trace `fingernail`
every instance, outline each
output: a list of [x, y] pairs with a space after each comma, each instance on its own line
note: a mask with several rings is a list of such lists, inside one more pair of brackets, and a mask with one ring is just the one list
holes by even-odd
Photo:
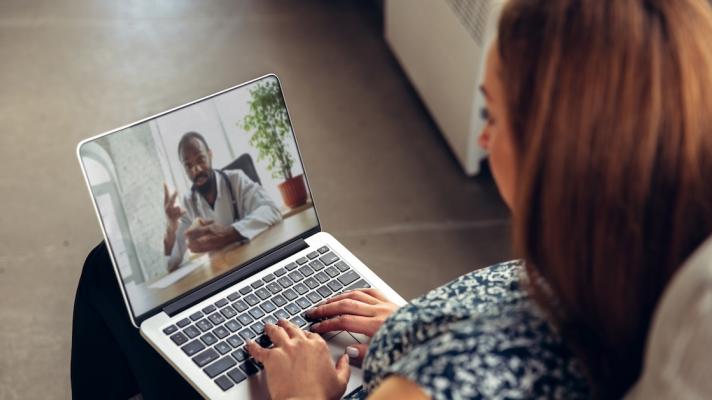
[[358, 348], [350, 346], [348, 346], [346, 350], [346, 352], [350, 358], [355, 358], [359, 357], [359, 352]]
[[314, 312], [315, 308], [311, 308], [309, 309], [304, 313], [309, 316], [310, 315]]
[[313, 330], [319, 327], [320, 325], [320, 323], [315, 323], [309, 328], [312, 330]]

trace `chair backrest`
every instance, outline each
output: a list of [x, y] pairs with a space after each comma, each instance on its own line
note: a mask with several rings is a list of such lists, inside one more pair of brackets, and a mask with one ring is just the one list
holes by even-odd
[[233, 170], [237, 169], [241, 170], [252, 180], [257, 183], [261, 185], [261, 181], [258, 175], [252, 158], [248, 153], [244, 153], [237, 158], [226, 166], [221, 169], [226, 170]]
[[712, 381], [709, 368], [712, 357], [712, 238], [706, 240], [685, 263], [676, 274], [665, 290], [655, 312], [646, 345], [644, 365], [640, 379], [626, 397], [627, 400], [651, 399], [712, 399]]

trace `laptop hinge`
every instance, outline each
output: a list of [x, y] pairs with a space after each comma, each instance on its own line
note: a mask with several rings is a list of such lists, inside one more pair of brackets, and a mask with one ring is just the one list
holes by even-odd
[[307, 243], [302, 238], [273, 252], [266, 256], [254, 261], [223, 277], [165, 306], [162, 310], [172, 317], [217, 292], [259, 271], [284, 259], [308, 247]]

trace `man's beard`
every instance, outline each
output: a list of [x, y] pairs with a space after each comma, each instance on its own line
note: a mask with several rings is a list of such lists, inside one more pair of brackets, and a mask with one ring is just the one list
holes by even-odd
[[[215, 186], [215, 175], [212, 169], [206, 172], [207, 176], [207, 179], [204, 184], [199, 186], [197, 185], [195, 186], [197, 191], [202, 194], [206, 195], [212, 191]], [[197, 179], [199, 177], [196, 177], [196, 181]]]

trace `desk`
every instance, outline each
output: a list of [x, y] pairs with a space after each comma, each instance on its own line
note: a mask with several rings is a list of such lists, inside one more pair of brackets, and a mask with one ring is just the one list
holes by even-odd
[[155, 282], [165, 276], [160, 276], [139, 284], [125, 286], [135, 314], [139, 315], [183, 293], [200, 285], [265, 252], [279, 244], [317, 225], [316, 212], [310, 207], [284, 219], [244, 245], [234, 244], [209, 254], [209, 263], [198, 268], [176, 282], [164, 288], [148, 288]]

